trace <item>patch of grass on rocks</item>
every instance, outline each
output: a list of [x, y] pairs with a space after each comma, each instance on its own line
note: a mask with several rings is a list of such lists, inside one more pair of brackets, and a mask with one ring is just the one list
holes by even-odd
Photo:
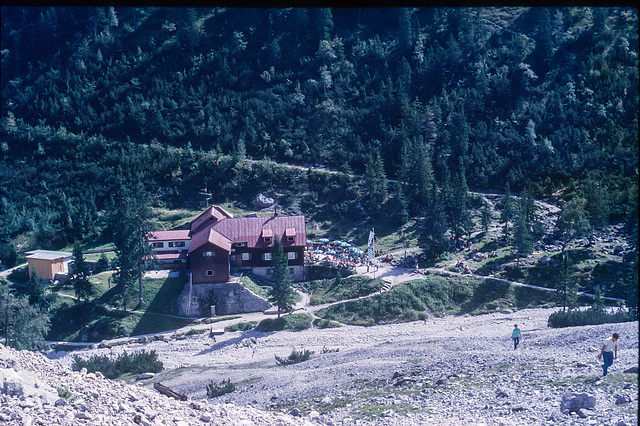
[[315, 305], [356, 298], [369, 295], [379, 291], [384, 286], [384, 281], [378, 279], [374, 279], [364, 276], [354, 275], [345, 278], [339, 277], [332, 279], [316, 280], [305, 283], [306, 290], [311, 293], [310, 304]]
[[253, 329], [256, 325], [258, 321], [250, 321], [248, 322], [242, 322], [225, 327], [224, 330], [226, 332], [245, 331]]
[[407, 322], [426, 319], [430, 314], [440, 317], [451, 314], [455, 315], [465, 313], [478, 314], [519, 307], [527, 307], [543, 300], [548, 294], [541, 295], [539, 290], [523, 291], [506, 282], [491, 279], [451, 278], [436, 276], [429, 277], [396, 285], [387, 292], [367, 298], [334, 305], [318, 311], [317, 315], [322, 318], [352, 325], [369, 326], [378, 324]]
[[257, 331], [267, 332], [280, 331], [284, 330], [299, 331], [310, 328], [313, 318], [307, 314], [287, 314], [289, 315], [284, 315], [279, 318], [270, 318], [260, 321], [257, 327]]

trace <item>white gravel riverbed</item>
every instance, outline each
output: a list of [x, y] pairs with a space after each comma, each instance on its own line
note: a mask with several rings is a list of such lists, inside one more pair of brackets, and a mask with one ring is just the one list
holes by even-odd
[[[174, 338], [142, 344], [121, 345], [110, 349], [92, 349], [75, 352], [82, 356], [144, 349], [157, 351], [165, 369], [155, 377], [136, 384], [150, 388], [156, 380], [196, 400], [206, 399], [206, 384], [229, 379], [237, 386], [234, 392], [206, 401], [292, 414], [300, 420], [318, 424], [415, 425], [427, 424], [488, 425], [591, 424], [604, 425], [638, 425], [638, 374], [622, 372], [638, 365], [638, 322], [554, 329], [547, 327], [547, 319], [554, 309], [529, 309], [476, 316], [450, 316], [400, 324], [365, 327], [344, 326], [333, 329], [313, 329], [297, 332], [264, 333], [253, 331], [226, 333], [212, 340], [206, 332], [178, 340]], [[597, 357], [603, 341], [614, 332], [620, 333], [618, 356], [605, 379]], [[565, 414], [559, 409], [562, 397], [566, 392], [583, 393], [595, 397], [595, 407]], [[285, 358], [295, 349], [315, 351], [308, 361], [284, 367], [276, 364], [275, 355]], [[49, 354], [63, 369], [71, 365], [71, 353]], [[521, 343], [517, 350], [513, 349], [511, 334], [514, 323], [522, 329]], [[218, 330], [233, 322], [262, 319], [262, 314], [252, 314], [240, 319], [213, 325]]]

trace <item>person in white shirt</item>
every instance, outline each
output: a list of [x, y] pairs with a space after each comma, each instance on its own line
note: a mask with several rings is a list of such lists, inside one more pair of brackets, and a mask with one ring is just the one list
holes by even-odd
[[606, 376], [608, 373], [608, 369], [613, 363], [614, 359], [617, 359], [617, 341], [619, 337], [618, 333], [613, 333], [613, 336], [610, 338], [605, 340], [601, 352], [598, 357], [598, 359], [604, 358], [604, 364], [602, 365], [603, 371], [603, 376]]

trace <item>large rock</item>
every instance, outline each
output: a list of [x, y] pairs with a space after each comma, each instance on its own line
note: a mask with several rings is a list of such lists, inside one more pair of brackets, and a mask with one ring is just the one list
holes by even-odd
[[22, 381], [20, 377], [14, 370], [10, 369], [2, 369], [0, 372], [0, 382], [2, 382], [2, 386], [0, 387], [0, 391], [5, 395], [21, 397], [24, 393]]
[[275, 203], [275, 200], [266, 194], [261, 193], [256, 196], [256, 197], [252, 203], [257, 209], [262, 209], [267, 208], [271, 206]]
[[578, 412], [581, 408], [591, 409], [595, 407], [596, 401], [595, 397], [586, 393], [574, 393], [568, 392], [563, 395], [560, 408], [561, 412], [567, 411], [572, 412]]

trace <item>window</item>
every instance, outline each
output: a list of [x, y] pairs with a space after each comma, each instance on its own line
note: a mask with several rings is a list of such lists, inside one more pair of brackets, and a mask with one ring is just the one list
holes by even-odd
[[164, 247], [164, 243], [162, 242], [154, 242], [153, 244], [152, 242], [152, 247], [155, 248], [162, 248]]
[[271, 259], [271, 253], [264, 253], [263, 256], [263, 260], [268, 261], [272, 260]]
[[206, 270], [206, 276], [215, 276], [215, 271], [213, 270]]
[[270, 243], [272, 241], [272, 237], [264, 237], [264, 242], [266, 243]]
[[297, 252], [287, 252], [287, 256], [289, 260], [292, 260], [297, 259]]
[[242, 259], [243, 261], [247, 261], [251, 259], [251, 254], [249, 253], [242, 253]]
[[203, 257], [213, 257], [215, 256], [215, 252], [210, 251], [206, 251], [204, 252], [203, 253]]
[[183, 247], [185, 246], [185, 242], [183, 241], [178, 241], [174, 242], [169, 242], [168, 245], [170, 247]]
[[295, 241], [295, 237], [293, 236], [288, 236], [287, 239], [287, 241], [291, 242]]
[[237, 243], [233, 243], [232, 246], [233, 247], [247, 247], [247, 242], [241, 242]]
[[232, 255], [230, 255], [230, 259], [231, 261], [235, 261], [236, 259], [236, 255], [234, 254]]
[[294, 275], [294, 268], [289, 268], [289, 273], [290, 275]]

